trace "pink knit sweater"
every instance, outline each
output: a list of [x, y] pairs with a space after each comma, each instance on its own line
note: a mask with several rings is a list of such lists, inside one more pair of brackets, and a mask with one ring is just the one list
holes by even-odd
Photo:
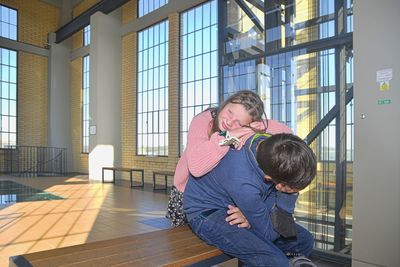
[[[225, 138], [219, 135], [218, 132], [214, 133], [209, 137], [209, 132], [212, 126], [212, 117], [210, 111], [204, 111], [193, 118], [189, 128], [187, 146], [180, 159], [176, 167], [174, 179], [174, 184], [180, 192], [184, 192], [189, 176], [189, 172], [196, 177], [202, 176], [212, 170], [226, 154], [229, 148], [228, 146], [220, 146], [219, 142]], [[284, 133], [291, 133], [291, 130], [285, 124], [272, 120], [268, 120], [268, 127], [266, 132], [271, 134]], [[264, 123], [259, 122], [257, 123], [252, 123], [251, 126], [260, 129], [265, 129]], [[242, 142], [244, 142], [246, 138], [242, 138]]]

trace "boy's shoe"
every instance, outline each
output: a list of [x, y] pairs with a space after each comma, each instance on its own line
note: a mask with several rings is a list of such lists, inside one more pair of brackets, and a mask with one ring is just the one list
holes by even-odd
[[288, 253], [286, 254], [289, 260], [289, 266], [292, 267], [317, 267], [311, 260], [307, 258], [303, 255], [299, 253]]

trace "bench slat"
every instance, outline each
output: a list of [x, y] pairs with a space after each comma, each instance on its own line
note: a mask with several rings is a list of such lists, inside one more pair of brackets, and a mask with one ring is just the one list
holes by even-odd
[[144, 169], [135, 168], [119, 167], [103, 167], [103, 169], [108, 170], [124, 171], [125, 172], [136, 171], [140, 171]]
[[45, 251], [32, 253], [20, 256], [34, 266], [58, 266], [61, 264], [64, 266], [110, 266], [116, 265], [121, 266], [181, 266], [191, 264], [224, 254], [218, 249], [208, 245], [195, 236], [187, 226], [177, 227], [178, 228], [156, 231], [132, 236], [113, 239]]
[[153, 173], [157, 175], [161, 175], [174, 176], [175, 173], [171, 171], [154, 171]]
[[[192, 236], [180, 233], [180, 235], [175, 237], [179, 239], [178, 241], [172, 240], [166, 236], [163, 235], [155, 237], [151, 239], [133, 240], [130, 242], [121, 244], [117, 243], [111, 246], [97, 248], [84, 251], [85, 252], [78, 251], [65, 255], [54, 256], [43, 261], [48, 263], [55, 264], [61, 262], [64, 264], [87, 264], [88, 260], [92, 266], [97, 266], [103, 264], [107, 266], [119, 264], [123, 262], [159, 254], [163, 252], [171, 253], [174, 248], [184, 248], [186, 243], [187, 246], [191, 246], [193, 240], [197, 242]], [[33, 262], [39, 266], [40, 266], [40, 260]]]
[[[136, 235], [104, 240], [78, 245], [60, 248], [56, 249], [33, 253], [29, 253], [29, 259], [32, 260], [47, 258], [61, 257], [67, 255], [74, 255], [74, 257], [78, 256], [81, 253], [86, 253], [88, 250], [91, 254], [94, 251], [102, 252], [102, 248], [108, 250], [120, 246], [127, 246], [130, 244], [149, 242], [152, 240], [156, 240], [160, 236], [166, 237], [171, 236], [178, 239], [184, 239], [192, 237], [191, 232], [187, 231], [186, 227], [178, 227], [173, 229], [167, 230], [155, 231]], [[79, 246], [79, 249], [75, 248]]]

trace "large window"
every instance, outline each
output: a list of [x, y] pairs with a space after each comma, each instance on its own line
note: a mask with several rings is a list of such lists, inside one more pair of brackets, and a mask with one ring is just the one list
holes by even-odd
[[17, 52], [15, 51], [3, 48], [0, 48], [1, 64], [1, 104], [0, 108], [1, 112], [1, 131], [0, 129], [1, 137], [1, 148], [7, 148], [11, 146], [16, 145], [17, 131]]
[[85, 27], [84, 26], [83, 33], [83, 46], [91, 45], [90, 44], [90, 35], [91, 31], [90, 29], [90, 25], [89, 25]]
[[168, 3], [168, 0], [139, 0], [138, 3], [139, 17], [141, 17], [155, 10]]
[[181, 150], [182, 152], [187, 141], [187, 133], [190, 123], [194, 116], [209, 107], [218, 104], [218, 31], [217, 22], [218, 18], [217, 5], [217, 1], [214, 0], [196, 7], [181, 14], [181, 81], [181, 125], [180, 129], [181, 137]]
[[82, 93], [82, 153], [89, 153], [89, 98], [89, 88], [90, 58], [88, 54], [87, 56], [83, 57], [83, 62]]
[[164, 21], [138, 33], [138, 48], [137, 99], [137, 112], [138, 116], [137, 123], [137, 155], [168, 156], [168, 27], [168, 21]]
[[[0, 57], [1, 73], [0, 80], [1, 84], [0, 91], [1, 129], [0, 127], [1, 141], [0, 148], [8, 148], [17, 144], [17, 52], [10, 49], [0, 48]], [[0, 5], [0, 36], [6, 38], [17, 40], [17, 11], [13, 9]]]
[[0, 35], [2, 37], [14, 40], [17, 40], [17, 11], [13, 9], [0, 5]]

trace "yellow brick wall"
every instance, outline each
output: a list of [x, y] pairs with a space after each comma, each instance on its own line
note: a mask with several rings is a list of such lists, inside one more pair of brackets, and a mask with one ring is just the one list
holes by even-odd
[[[152, 183], [152, 171], [163, 170], [174, 171], [177, 162], [179, 158], [178, 146], [179, 122], [178, 124], [179, 70], [179, 14], [175, 13], [169, 17], [169, 46], [170, 50], [169, 59], [169, 157], [148, 157], [136, 155], [136, 98], [137, 93], [136, 80], [136, 60], [137, 54], [136, 50], [137, 38], [137, 34], [134, 33], [124, 36], [122, 40], [122, 66], [121, 111], [121, 162], [123, 166], [132, 166], [145, 169], [145, 183]], [[163, 184], [163, 177], [158, 177], [157, 183]], [[122, 177], [127, 180], [127, 174]], [[171, 185], [172, 179], [167, 181]]]
[[[72, 11], [73, 17], [74, 18], [78, 16], [91, 7], [97, 3], [101, 1], [98, 0], [85, 0], [74, 6]], [[83, 46], [83, 30], [80, 30], [72, 36], [72, 50], [75, 50]]]
[[56, 31], [59, 27], [60, 10], [56, 7], [39, 0], [0, 0], [0, 3], [18, 10], [18, 40], [22, 42], [42, 47], [47, 43], [47, 33]]
[[122, 24], [125, 24], [131, 21], [137, 17], [137, 1], [135, 1], [131, 0], [122, 6]]
[[170, 157], [179, 158], [179, 116], [178, 118], [179, 110], [179, 75], [179, 45], [180, 47], [179, 38], [179, 19], [180, 17], [178, 13], [174, 13], [168, 17], [169, 25], [169, 56], [168, 60], [169, 64], [169, 127], [169, 153]]
[[72, 13], [74, 18], [78, 16], [91, 7], [97, 3], [101, 1], [99, 0], [85, 0], [80, 2], [75, 6], [73, 7], [73, 11]]
[[75, 172], [88, 173], [88, 154], [81, 154], [82, 140], [81, 136], [82, 130], [82, 109], [81, 105], [82, 93], [82, 58], [77, 58], [71, 62], [71, 127], [72, 149], [72, 157], [73, 169]]
[[133, 157], [136, 153], [136, 135], [132, 134], [136, 132], [136, 113], [134, 112], [136, 109], [136, 62], [135, 64], [136, 57], [135, 53], [136, 47], [136, 33], [132, 33], [122, 38], [122, 60], [121, 103], [121, 164], [124, 166], [129, 166], [133, 164]]
[[43, 146], [47, 146], [48, 100], [48, 59], [45, 57], [35, 55], [23, 52], [19, 52], [18, 77], [18, 144], [22, 145]]
[[72, 35], [72, 51], [78, 49], [83, 46], [83, 30], [81, 30]]

